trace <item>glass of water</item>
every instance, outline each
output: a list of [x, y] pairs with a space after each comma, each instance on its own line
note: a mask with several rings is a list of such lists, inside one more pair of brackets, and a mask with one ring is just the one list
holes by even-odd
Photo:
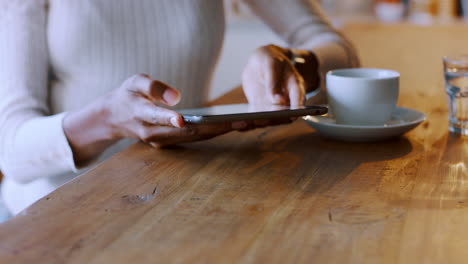
[[443, 58], [445, 78], [445, 88], [447, 95], [448, 106], [449, 130], [454, 133], [464, 135], [468, 135], [468, 54], [464, 55], [447, 56]]

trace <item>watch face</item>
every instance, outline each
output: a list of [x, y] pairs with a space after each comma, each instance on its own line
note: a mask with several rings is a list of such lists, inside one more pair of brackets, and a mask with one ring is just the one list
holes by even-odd
[[309, 51], [303, 50], [289, 49], [288, 52], [289, 57], [293, 65], [296, 69], [303, 79], [305, 86], [306, 93], [309, 93], [319, 88], [321, 83], [321, 78], [319, 68], [319, 63], [317, 58], [314, 53]]

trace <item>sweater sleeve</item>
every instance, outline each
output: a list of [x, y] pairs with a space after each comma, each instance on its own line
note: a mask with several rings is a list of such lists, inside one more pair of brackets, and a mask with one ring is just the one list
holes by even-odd
[[[267, 24], [287, 43], [294, 48], [311, 50], [316, 56], [319, 62], [320, 74], [323, 81], [325, 73], [331, 70], [340, 68], [359, 67], [359, 59], [353, 46], [342, 34], [332, 27], [330, 23], [324, 15], [319, 5], [316, 0], [292, 0], [288, 1], [280, 0], [244, 0], [245, 3], [249, 5], [253, 12], [263, 20]], [[325, 85], [322, 84], [322, 90]]]
[[64, 113], [56, 115], [48, 116], [48, 73], [49, 69], [46, 26], [47, 20], [47, 0], [0, 0], [0, 167], [5, 177], [22, 183], [26, 183], [42, 177], [59, 175], [76, 170], [73, 158], [73, 154], [63, 130], [62, 123]]

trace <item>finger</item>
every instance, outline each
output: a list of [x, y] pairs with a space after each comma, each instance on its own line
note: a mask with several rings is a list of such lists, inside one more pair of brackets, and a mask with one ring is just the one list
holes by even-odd
[[153, 101], [160, 102], [167, 105], [172, 106], [177, 104], [180, 100], [180, 92], [166, 84], [157, 80], [152, 79], [148, 75], [140, 74], [135, 76], [131, 78], [131, 82], [132, 88], [137, 92], [147, 97]]
[[249, 131], [260, 127], [256, 125], [256, 120], [253, 120], [249, 121], [245, 121], [245, 126], [239, 129], [235, 129], [240, 132], [244, 132]]
[[280, 125], [289, 124], [293, 122], [294, 121], [290, 119], [292, 118], [278, 118], [280, 119], [275, 119], [271, 120], [271, 123], [270, 121], [269, 126], [275, 126]]
[[160, 143], [170, 141], [174, 139], [187, 138], [195, 136], [198, 132], [197, 129], [191, 126], [187, 126], [182, 128], [178, 128], [165, 126], [147, 126], [142, 133], [141, 138], [143, 141], [147, 142]]
[[259, 120], [255, 120], [253, 123], [254, 128], [261, 128], [270, 126], [274, 126], [283, 124], [287, 124], [292, 122], [291, 118], [273, 118], [275, 119], [263, 120], [265, 119]]
[[244, 129], [248, 127], [248, 123], [245, 121], [236, 121], [232, 123], [232, 129], [236, 130], [240, 130]]
[[202, 135], [220, 135], [230, 131], [234, 130], [232, 123], [228, 122], [224, 123], [206, 125], [193, 125], [197, 130], [197, 134]]
[[290, 119], [286, 118], [281, 118], [279, 119], [261, 119], [245, 122], [246, 126], [243, 127], [235, 130], [242, 132], [250, 131], [259, 128], [264, 128], [270, 126], [275, 126], [277, 125], [290, 123], [292, 122]]
[[286, 101], [282, 94], [283, 73], [286, 61], [285, 62], [278, 58], [272, 58], [267, 64], [265, 70], [265, 83], [267, 91], [267, 96], [269, 97], [271, 104], [284, 104]]
[[184, 122], [182, 116], [178, 113], [174, 111], [160, 107], [148, 103], [146, 104], [138, 105], [138, 110], [137, 115], [140, 120], [152, 125], [172, 126], [175, 127], [180, 128], [184, 126]]
[[179, 130], [181, 131], [171, 130], [166, 128], [162, 130], [155, 129], [153, 135], [148, 140], [153, 143], [152, 145], [159, 147], [169, 146], [174, 145], [181, 143], [185, 143], [195, 141], [206, 140], [229, 132], [233, 130], [230, 123], [224, 123], [226, 124], [206, 125], [199, 125], [187, 126]]
[[304, 81], [302, 77], [295, 70], [291, 70], [286, 82], [286, 87], [289, 98], [289, 105], [293, 107], [298, 107], [303, 106], [303, 104], [305, 93]]
[[262, 119], [260, 120], [254, 120], [253, 124], [255, 128], [262, 128], [268, 126], [271, 122], [271, 120], [266, 120]]

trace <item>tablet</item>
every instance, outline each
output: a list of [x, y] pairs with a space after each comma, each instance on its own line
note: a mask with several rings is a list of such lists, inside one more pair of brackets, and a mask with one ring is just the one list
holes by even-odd
[[266, 106], [257, 106], [246, 104], [233, 104], [229, 105], [221, 105], [203, 108], [178, 110], [177, 112], [181, 114], [186, 123], [197, 124], [219, 123], [239, 121], [258, 120], [265, 120], [298, 117], [310, 115], [322, 115], [328, 113], [328, 108], [325, 106], [307, 106], [295, 108], [292, 108], [288, 106], [270, 105]]

